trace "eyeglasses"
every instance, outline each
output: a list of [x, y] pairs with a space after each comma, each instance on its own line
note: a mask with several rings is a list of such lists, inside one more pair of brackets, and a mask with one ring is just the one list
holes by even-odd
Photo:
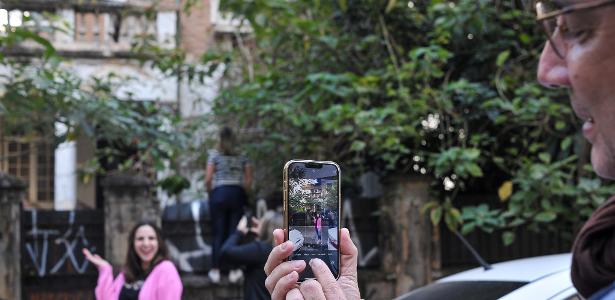
[[[558, 17], [563, 15], [588, 9], [597, 8], [606, 5], [615, 3], [615, 0], [592, 0], [580, 1], [576, 3], [570, 0], [538, 0], [536, 4], [537, 21], [542, 22], [551, 46], [557, 55], [562, 59], [565, 58], [567, 46], [565, 41], [561, 37], [569, 34], [571, 30], [566, 23], [560, 21], [558, 25]], [[556, 33], [560, 35], [560, 37], [556, 37]]]

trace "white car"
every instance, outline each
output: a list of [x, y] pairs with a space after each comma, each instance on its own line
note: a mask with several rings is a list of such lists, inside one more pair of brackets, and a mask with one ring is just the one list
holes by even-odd
[[493, 264], [491, 269], [485, 270], [481, 267], [458, 273], [441, 279], [433, 283], [396, 298], [396, 300], [433, 300], [437, 299], [490, 300], [525, 300], [529, 299], [536, 300], [578, 300], [582, 299], [572, 284], [570, 276], [571, 254], [556, 254], [515, 260]]

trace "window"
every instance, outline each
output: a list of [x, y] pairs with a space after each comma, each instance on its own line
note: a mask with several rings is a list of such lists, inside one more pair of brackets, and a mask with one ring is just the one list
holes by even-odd
[[35, 206], [45, 208], [52, 208], [54, 197], [54, 147], [51, 142], [43, 140], [29, 140], [17, 137], [0, 137], [0, 170], [18, 178], [27, 183], [27, 189], [26, 198], [29, 203]]

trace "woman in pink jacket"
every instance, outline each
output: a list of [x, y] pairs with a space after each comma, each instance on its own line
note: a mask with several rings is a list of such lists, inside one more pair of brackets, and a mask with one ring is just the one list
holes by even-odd
[[317, 240], [318, 244], [322, 244], [321, 233], [321, 226], [322, 218], [319, 212], [318, 213], [317, 211], [316, 216], [314, 219], [314, 224], [317, 237]]
[[168, 260], [167, 250], [161, 235], [161, 231], [155, 224], [148, 222], [140, 222], [132, 229], [129, 235], [129, 246], [125, 264], [121, 273], [114, 279], [111, 264], [98, 255], [90, 253], [87, 249], [83, 249], [84, 256], [96, 266], [99, 272], [98, 282], [95, 290], [96, 300], [180, 300], [183, 287], [177, 270], [172, 262]]

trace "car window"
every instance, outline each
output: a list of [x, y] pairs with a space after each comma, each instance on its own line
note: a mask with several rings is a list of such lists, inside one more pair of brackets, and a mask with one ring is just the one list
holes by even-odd
[[526, 282], [485, 281], [457, 281], [453, 282], [438, 282], [421, 288], [399, 297], [395, 300], [430, 300], [453, 299], [493, 300], [497, 299], [528, 283]]

